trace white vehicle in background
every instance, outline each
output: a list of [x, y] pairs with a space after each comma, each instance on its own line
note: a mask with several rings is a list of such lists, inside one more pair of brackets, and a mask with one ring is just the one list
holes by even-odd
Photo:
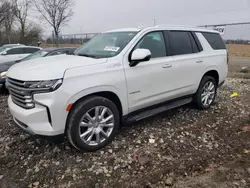
[[0, 52], [0, 64], [3, 63], [12, 61], [16, 61], [22, 59], [31, 54], [39, 50], [41, 50], [41, 48], [37, 47], [30, 46], [18, 45], [16, 46], [4, 46]]
[[142, 29], [132, 28], [109, 31], [98, 35], [76, 51], [74, 56], [56, 56], [33, 60], [14, 65], [7, 73], [6, 85], [10, 93], [8, 104], [15, 121], [19, 127], [33, 135], [53, 138], [66, 135], [71, 144], [79, 150], [92, 151], [98, 150], [111, 142], [117, 133], [120, 124], [129, 122], [131, 123], [156, 114], [194, 101], [200, 109], [208, 109], [213, 103], [216, 96], [217, 88], [225, 82], [228, 73], [227, 54], [225, 45], [219, 33], [214, 31], [196, 28], [157, 26]]
[[18, 44], [4, 44], [6, 45], [2, 45], [0, 48], [0, 54], [4, 51], [8, 49], [10, 49], [17, 46], [24, 46], [26, 45]]

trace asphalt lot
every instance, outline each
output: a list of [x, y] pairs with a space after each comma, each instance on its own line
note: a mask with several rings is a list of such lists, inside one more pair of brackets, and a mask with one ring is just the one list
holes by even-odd
[[250, 66], [250, 58], [246, 58], [236, 57], [231, 57], [230, 59], [230, 63], [235, 65], [246, 66]]
[[[193, 105], [189, 105], [169, 111], [139, 122], [130, 127], [122, 127], [114, 142], [102, 150], [92, 153], [80, 152], [71, 147], [67, 141], [57, 144], [41, 140], [36, 140], [16, 127], [13, 122], [7, 107], [7, 94], [0, 94], [0, 187], [80, 187], [151, 187], [202, 188], [219, 187], [223, 188], [234, 187], [250, 187], [250, 83], [249, 74], [239, 73], [240, 68], [250, 61], [236, 58], [230, 61], [230, 77], [224, 86], [219, 89], [218, 96], [215, 104], [211, 109], [203, 111], [197, 110]], [[239, 96], [234, 98], [230, 97], [233, 92], [238, 92]]]

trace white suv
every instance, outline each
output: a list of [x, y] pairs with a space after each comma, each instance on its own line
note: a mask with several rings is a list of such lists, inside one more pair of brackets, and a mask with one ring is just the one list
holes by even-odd
[[71, 144], [79, 150], [94, 151], [103, 147], [111, 141], [117, 133], [120, 123], [134, 122], [172, 108], [192, 102], [196, 103], [199, 108], [206, 109], [210, 107], [216, 96], [217, 87], [223, 84], [226, 79], [228, 70], [226, 46], [218, 32], [196, 28], [188, 28], [157, 26], [140, 29], [134, 28], [109, 31], [97, 36], [76, 51], [76, 55], [57, 56], [33, 60], [14, 65], [7, 73], [7, 86], [10, 92], [8, 103], [11, 112], [17, 125], [31, 134], [46, 137], [56, 137], [62, 135], [66, 135]]

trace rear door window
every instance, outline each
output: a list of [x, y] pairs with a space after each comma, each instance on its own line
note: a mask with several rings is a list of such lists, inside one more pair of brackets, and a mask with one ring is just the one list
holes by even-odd
[[226, 49], [225, 43], [223, 41], [220, 35], [221, 34], [215, 33], [210, 33], [202, 32], [202, 34], [206, 39], [210, 45], [214, 50], [217, 50]]
[[[169, 31], [169, 39], [170, 43], [171, 55], [179, 55], [190, 54], [198, 52], [198, 49], [196, 44], [195, 43], [194, 39], [191, 39], [190, 35], [191, 36], [190, 32], [186, 31]], [[195, 44], [196, 46], [196, 47], [194, 46]]]
[[24, 53], [27, 54], [31, 54], [39, 50], [38, 48], [24, 48]]
[[11, 49], [7, 51], [7, 55], [12, 55], [19, 54], [23, 54], [24, 53], [23, 48], [14, 48], [12, 49]]

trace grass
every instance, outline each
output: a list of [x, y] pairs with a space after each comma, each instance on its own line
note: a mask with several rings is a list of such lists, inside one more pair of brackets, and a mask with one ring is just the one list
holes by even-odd
[[248, 68], [243, 68], [245, 69], [241, 69], [240, 72], [243, 73], [249, 73], [250, 71]]
[[250, 57], [250, 45], [233, 44], [232, 44], [228, 44], [227, 46], [227, 50], [228, 50], [230, 56], [235, 57]]

